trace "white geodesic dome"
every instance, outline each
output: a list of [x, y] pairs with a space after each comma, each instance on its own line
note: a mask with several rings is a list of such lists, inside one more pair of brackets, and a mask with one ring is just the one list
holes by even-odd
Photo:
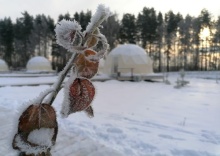
[[4, 60], [0, 59], [0, 72], [10, 71], [9, 70], [8, 65], [7, 64]]
[[113, 75], [117, 73], [124, 74], [131, 74], [129, 73], [140, 75], [145, 75], [151, 73], [153, 73], [153, 69], [152, 64], [153, 63], [151, 59], [147, 54], [145, 50], [139, 46], [134, 44], [127, 44], [123, 45], [120, 45], [115, 48], [107, 55], [104, 67], [104, 71], [106, 74]]
[[52, 67], [50, 61], [44, 57], [40, 56], [36, 56], [36, 57], [31, 58], [28, 62], [26, 66], [27, 70], [27, 72], [50, 72], [52, 71]]
[[103, 58], [99, 60], [99, 63], [98, 74], [103, 74], [104, 72], [104, 68], [105, 60]]

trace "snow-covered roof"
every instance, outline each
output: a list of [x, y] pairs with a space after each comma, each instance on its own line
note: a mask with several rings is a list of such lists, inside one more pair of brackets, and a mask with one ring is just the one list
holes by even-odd
[[145, 59], [149, 56], [147, 55], [145, 50], [139, 46], [134, 44], [123, 44], [125, 45], [120, 45], [113, 49], [109, 54], [109, 56], [116, 57], [121, 56], [125, 63], [126, 62], [131, 61], [132, 58], [132, 62], [135, 62], [137, 64], [146, 64], [148, 61], [148, 59]]
[[7, 64], [4, 60], [0, 59], [0, 72], [3, 71], [8, 71], [9, 69], [8, 70], [8, 65]]
[[32, 57], [28, 62], [28, 64], [37, 63], [49, 63], [49, 62], [45, 57], [39, 56], [35, 56], [37, 57]]
[[36, 57], [31, 58], [28, 62], [26, 66], [27, 70], [27, 72], [37, 72], [48, 71], [52, 71], [52, 69], [50, 61], [48, 60], [44, 57], [40, 56], [36, 56]]
[[144, 49], [137, 45], [133, 44], [123, 44], [125, 45], [120, 45], [115, 48], [111, 51], [109, 55], [132, 55], [130, 56], [137, 55], [146, 56], [146, 53]]

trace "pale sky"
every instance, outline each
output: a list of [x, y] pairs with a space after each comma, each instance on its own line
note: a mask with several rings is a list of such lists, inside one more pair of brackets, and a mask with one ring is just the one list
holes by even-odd
[[143, 7], [153, 7], [157, 12], [162, 11], [160, 12], [165, 13], [172, 9], [174, 13], [180, 12], [184, 17], [187, 13], [193, 16], [198, 16], [203, 8], [206, 8], [216, 18], [220, 13], [220, 1], [216, 0], [157, 0], [0, 0], [0, 19], [3, 19], [5, 17], [11, 17], [14, 22], [16, 18], [23, 16], [20, 13], [26, 11], [31, 15], [36, 16], [34, 15], [41, 14], [50, 15], [56, 22], [58, 18], [59, 14], [64, 14], [69, 12], [72, 17], [75, 12], [85, 11], [90, 10], [94, 13], [98, 4], [104, 4], [109, 7], [112, 12], [117, 12], [120, 19], [124, 13], [128, 13], [135, 14], [136, 18], [139, 12], [142, 11]]

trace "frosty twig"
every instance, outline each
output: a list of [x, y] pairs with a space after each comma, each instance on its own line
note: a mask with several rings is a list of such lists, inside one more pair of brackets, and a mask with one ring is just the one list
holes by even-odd
[[47, 103], [51, 105], [52, 105], [52, 104], [58, 93], [65, 78], [67, 74], [71, 67], [72, 67], [73, 63], [77, 57], [78, 54], [74, 53], [73, 52], [72, 56], [65, 67], [64, 68], [60, 73], [58, 78], [57, 82], [53, 84], [52, 88], [54, 88], [54, 91], [50, 96], [46, 103]]

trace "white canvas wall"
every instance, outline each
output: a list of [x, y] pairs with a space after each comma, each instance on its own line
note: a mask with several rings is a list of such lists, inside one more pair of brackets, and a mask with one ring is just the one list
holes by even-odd
[[153, 73], [152, 61], [148, 55], [146, 54], [145, 50], [138, 46], [133, 44], [128, 44], [124, 45], [120, 45], [111, 51], [107, 57], [106, 58], [106, 59], [104, 67], [104, 72], [107, 74], [111, 75], [115, 73], [115, 72], [119, 72], [122, 74], [130, 74], [132, 71], [134, 75], [135, 74], [139, 74], [143, 75], [151, 73]]

